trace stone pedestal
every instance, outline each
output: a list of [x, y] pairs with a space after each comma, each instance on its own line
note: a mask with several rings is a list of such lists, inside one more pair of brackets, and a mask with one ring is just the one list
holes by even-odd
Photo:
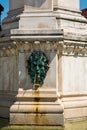
[[[66, 0], [66, 4], [64, 0], [10, 0], [10, 9], [7, 17], [3, 21], [2, 26], [2, 30], [0, 33], [0, 64], [2, 68], [0, 70], [1, 74], [0, 81], [0, 115], [3, 117], [10, 117], [10, 124], [18, 124], [41, 125], [64, 125], [64, 119], [72, 119], [83, 118], [87, 116], [87, 83], [86, 79], [87, 75], [86, 76], [87, 69], [86, 65], [87, 59], [87, 20], [81, 15], [81, 11], [79, 9], [79, 0]], [[36, 51], [39, 51], [44, 53], [49, 60], [49, 68], [46, 74], [46, 76], [42, 85], [35, 89], [28, 72], [28, 66], [27, 62], [31, 54]]]
[[[2, 72], [3, 72], [5, 68], [6, 72], [6, 77], [7, 77], [8, 74], [8, 79], [6, 78], [6, 85], [5, 83], [3, 88], [1, 85], [1, 96], [3, 100], [1, 101], [0, 102], [0, 107], [3, 107], [3, 112], [5, 110], [8, 112], [6, 114], [4, 113], [1, 115], [4, 117], [10, 117], [10, 124], [19, 124], [40, 125], [64, 125], [64, 117], [63, 110], [64, 112], [63, 106], [59, 98], [60, 96], [58, 92], [58, 57], [56, 48], [55, 43], [58, 45], [58, 40], [61, 41], [63, 37], [62, 31], [61, 30], [49, 31], [50, 30], [44, 31], [28, 31], [12, 30], [11, 33], [11, 37], [7, 39], [3, 38], [1, 39], [5, 44], [3, 49], [3, 45], [2, 47], [2, 51], [6, 53], [2, 53], [4, 58], [4, 54], [7, 57], [6, 60], [7, 61], [10, 56], [10, 62], [9, 62], [3, 62], [3, 57], [1, 64], [3, 64]], [[35, 89], [34, 84], [32, 84], [31, 79], [28, 73], [28, 66], [27, 61], [30, 56], [34, 51], [38, 51], [38, 50], [45, 53], [47, 57], [49, 60], [49, 69], [44, 80], [44, 82], [40, 87], [36, 88]], [[4, 77], [2, 75], [3, 79], [5, 76], [5, 72], [3, 73]], [[14, 62], [13, 56], [15, 56], [15, 60]], [[11, 87], [11, 83], [15, 85]], [[4, 107], [5, 104], [7, 105], [6, 106], [4, 110]], [[15, 65], [15, 68], [12, 67]], [[4, 105], [4, 100], [6, 102], [5, 103]], [[9, 70], [8, 72], [6, 71]]]
[[[8, 17], [3, 21], [3, 26], [2, 24], [3, 31], [1, 32], [1, 36], [5, 36], [9, 35], [11, 36], [7, 40], [2, 38], [2, 41], [7, 42], [7, 47], [10, 39], [10, 44], [14, 46], [16, 51], [15, 53], [17, 56], [17, 63], [18, 73], [17, 71], [18, 77], [18, 89], [16, 90], [17, 94], [15, 95], [15, 99], [9, 107], [10, 123], [11, 124], [17, 124], [38, 125], [59, 125], [63, 126], [64, 125], [64, 121], [63, 106], [59, 98], [58, 87], [58, 52], [56, 48], [58, 44], [58, 42], [61, 42], [63, 38], [63, 32], [61, 29], [57, 29], [56, 26], [56, 18], [53, 14], [53, 1], [51, 0], [28, 0], [30, 1], [24, 0], [25, 1], [17, 0], [18, 1], [11, 0], [10, 3], [10, 9]], [[35, 88], [33, 83], [32, 85], [31, 79], [28, 73], [28, 66], [27, 62], [29, 58], [29, 56], [35, 51], [40, 51], [44, 53], [48, 59], [49, 61], [49, 69], [47, 72], [44, 82], [40, 87], [36, 88]], [[14, 89], [12, 89], [12, 93], [14, 93]]]
[[41, 90], [37, 89], [39, 90], [32, 90], [28, 92], [26, 91], [25, 93], [24, 91], [19, 93], [17, 96], [17, 102], [15, 102], [15, 104], [11, 106], [10, 111], [10, 124], [20, 124], [37, 125], [47, 125], [45, 126], [54, 125], [62, 125], [64, 124], [63, 119], [63, 107], [59, 101], [57, 100], [57, 96], [55, 91], [53, 90], [50, 91], [48, 88], [48, 90], [44, 89], [45, 90]]
[[[55, 17], [52, 12], [53, 10], [53, 1], [51, 0], [27, 0], [29, 1], [25, 0], [21, 1], [19, 0], [15, 1], [14, 0], [10, 1], [10, 10], [8, 14], [9, 14], [7, 18], [3, 21], [3, 25], [2, 26], [3, 30], [7, 30], [7, 34], [8, 32], [9, 34], [9, 29], [14, 29], [18, 28], [20, 30], [48, 30], [50, 29], [55, 30], [56, 28], [56, 21]], [[3, 34], [4, 36], [4, 32], [6, 36], [6, 32], [3, 31]], [[8, 26], [7, 24], [8, 21]]]

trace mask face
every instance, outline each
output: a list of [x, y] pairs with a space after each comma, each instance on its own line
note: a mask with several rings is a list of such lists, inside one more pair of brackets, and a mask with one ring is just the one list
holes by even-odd
[[30, 56], [28, 60], [28, 71], [31, 78], [31, 82], [35, 85], [41, 86], [43, 83], [47, 72], [49, 67], [48, 66], [48, 60], [46, 56], [43, 52], [39, 51], [34, 51]]

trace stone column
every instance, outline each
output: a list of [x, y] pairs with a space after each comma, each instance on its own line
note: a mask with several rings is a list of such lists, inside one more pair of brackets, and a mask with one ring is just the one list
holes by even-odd
[[[2, 66], [1, 73], [1, 77], [0, 81], [1, 83], [0, 90], [1, 94], [0, 103], [2, 110], [0, 114], [4, 117], [8, 115], [3, 115], [3, 111], [4, 111], [10, 114], [10, 124], [19, 124], [42, 125], [64, 125], [64, 118], [74, 118], [85, 117], [87, 114], [87, 86], [86, 75], [87, 69], [86, 65], [87, 61], [87, 20], [81, 15], [81, 11], [79, 9], [79, 0], [35, 0], [10, 0], [10, 9], [7, 17], [3, 21], [2, 26], [2, 30], [0, 33], [0, 53], [1, 59], [0, 65]], [[33, 52], [43, 52], [49, 60], [49, 68], [47, 72], [46, 76], [42, 85], [41, 85], [36, 89], [34, 89], [34, 85], [31, 80], [28, 70], [29, 64], [27, 64], [29, 58]], [[13, 70], [13, 75], [11, 79], [11, 73]], [[12, 62], [14, 55], [15, 62]], [[10, 62], [8, 62], [8, 58], [11, 58]], [[11, 68], [8, 73], [7, 68]], [[11, 55], [9, 55], [9, 50], [11, 51]], [[5, 57], [7, 61], [5, 65], [5, 63]], [[16, 66], [14, 71], [13, 66]], [[16, 83], [15, 85], [11, 83]], [[6, 103], [6, 108], [4, 107]], [[7, 72], [5, 75], [5, 71]]]
[[[56, 29], [56, 19], [52, 12], [53, 10], [53, 0], [26, 0], [20, 1], [22, 0], [13, 1], [15, 0], [10, 0], [10, 10], [8, 14], [8, 16], [4, 21], [3, 19], [2, 31], [3, 29], [3, 33], [4, 35], [4, 30], [15, 29], [18, 28], [19, 30], [23, 29], [21, 30], [37, 30], [37, 29], [41, 30], [45, 30], [45, 29], [47, 30], [52, 29], [52, 30]], [[8, 21], [8, 27], [6, 22], [6, 21]], [[14, 23], [12, 22], [10, 21], [14, 21]], [[7, 33], [9, 33], [8, 31]]]
[[[10, 44], [15, 46], [16, 51], [15, 55], [17, 55], [17, 61], [18, 77], [18, 81], [15, 99], [9, 107], [10, 115], [10, 124], [19, 124], [40, 125], [64, 125], [64, 121], [63, 108], [62, 104], [59, 98], [58, 85], [58, 50], [57, 50], [59, 47], [58, 43], [63, 40], [63, 32], [61, 29], [57, 29], [56, 24], [57, 26], [56, 19], [56, 18], [53, 11], [53, 0], [10, 0], [10, 10], [8, 13], [8, 17], [3, 20], [2, 31], [0, 35], [2, 38], [1, 42], [5, 43], [8, 43], [4, 45], [9, 45], [9, 41], [11, 43]], [[48, 70], [42, 85], [39, 85], [39, 87], [35, 88], [30, 76], [28, 72], [29, 65], [28, 62], [29, 57], [31, 56], [33, 52], [41, 52], [45, 54], [49, 62], [48, 65]], [[11, 93], [14, 94], [14, 90], [12, 89]]]
[[[81, 12], [79, 8], [79, 0], [59, 0], [55, 2], [57, 3], [55, 7], [54, 13], [57, 19], [57, 29], [62, 28], [64, 32], [63, 47], [61, 50], [61, 55], [59, 58], [59, 90], [61, 91], [61, 95], [64, 106], [65, 119], [71, 118], [72, 119], [79, 118], [83, 118], [86, 116], [87, 116], [87, 81], [86, 82], [87, 74], [87, 69], [86, 65], [87, 59], [87, 52], [86, 54], [87, 48], [87, 19], [84, 18], [81, 14]], [[78, 114], [77, 112], [78, 110]]]

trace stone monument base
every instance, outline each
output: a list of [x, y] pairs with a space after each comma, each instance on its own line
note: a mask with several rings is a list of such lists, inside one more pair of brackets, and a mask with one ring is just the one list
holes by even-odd
[[39, 114], [35, 113], [28, 113], [27, 111], [25, 112], [15, 113], [11, 113], [10, 116], [10, 124], [14, 124], [18, 125], [16, 124], [21, 125], [19, 124], [26, 125], [44, 125], [48, 126], [46, 125], [51, 126], [58, 126], [56, 125], [60, 126], [58, 125], [63, 126], [64, 125], [63, 118], [63, 114], [60, 112], [57, 113], [59, 114], [50, 112], [48, 113], [37, 113]]
[[[59, 101], [58, 100], [56, 96], [55, 96], [56, 94], [49, 92], [46, 96], [44, 93], [46, 92], [43, 92], [43, 94], [39, 92], [40, 96], [41, 97], [37, 96], [38, 92], [36, 89], [33, 94], [29, 94], [29, 93], [23, 95], [23, 92], [22, 94], [18, 94], [17, 98], [17, 102], [16, 102], [11, 106], [10, 111], [10, 124], [18, 124], [35, 125], [45, 125], [52, 126], [50, 125], [56, 126], [54, 125], [59, 125], [63, 126], [64, 124], [63, 107]], [[37, 93], [36, 95], [34, 94]], [[32, 91], [33, 93], [33, 90]]]

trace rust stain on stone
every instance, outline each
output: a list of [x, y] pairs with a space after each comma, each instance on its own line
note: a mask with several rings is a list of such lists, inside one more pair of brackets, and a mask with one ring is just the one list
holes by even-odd
[[39, 23], [38, 26], [38, 28], [49, 28], [49, 26], [48, 25], [43, 23]]
[[39, 118], [39, 114], [38, 116], [39, 112], [39, 100], [40, 102], [39, 90], [38, 89], [34, 91], [34, 105], [35, 115], [35, 119], [34, 119], [36, 124], [38, 124], [40, 119]]

